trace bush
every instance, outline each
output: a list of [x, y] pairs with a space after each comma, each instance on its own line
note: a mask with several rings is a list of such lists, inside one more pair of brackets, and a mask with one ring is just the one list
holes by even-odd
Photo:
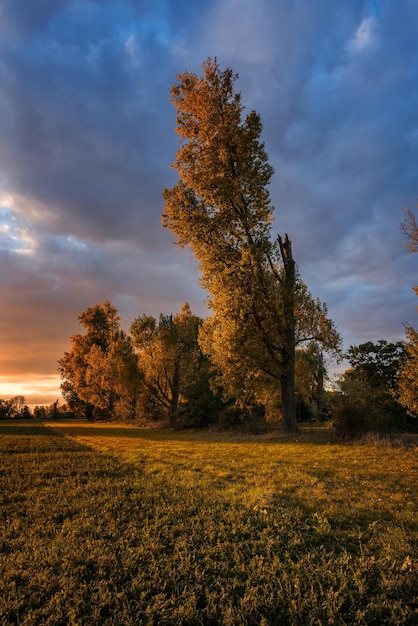
[[336, 440], [340, 442], [344, 442], [361, 436], [366, 430], [366, 426], [364, 413], [364, 409], [354, 401], [343, 396], [335, 408], [334, 413], [334, 432]]
[[235, 405], [230, 405], [221, 410], [219, 416], [218, 425], [220, 429], [231, 430], [243, 432], [259, 433], [266, 432], [266, 420], [264, 407], [259, 405], [249, 408], [242, 408]]

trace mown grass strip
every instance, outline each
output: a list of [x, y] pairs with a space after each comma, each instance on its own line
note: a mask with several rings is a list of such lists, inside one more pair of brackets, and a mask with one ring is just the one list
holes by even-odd
[[33, 435], [26, 424], [15, 430], [0, 425], [1, 536], [0, 543], [0, 577], [3, 583], [0, 605], [0, 624], [332, 624], [415, 624], [416, 614], [416, 454], [414, 450], [360, 446], [343, 447], [318, 443], [243, 439], [215, 434], [157, 432], [117, 426], [54, 424], [54, 430], [34, 424]]

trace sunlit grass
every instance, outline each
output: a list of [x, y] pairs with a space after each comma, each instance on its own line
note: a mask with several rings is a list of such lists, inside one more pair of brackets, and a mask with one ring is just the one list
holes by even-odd
[[71, 422], [67, 424], [4, 426], [0, 422], [0, 476], [3, 498], [1, 506], [0, 574], [5, 592], [0, 599], [1, 624], [414, 624], [416, 619], [417, 462], [415, 448], [330, 444], [327, 432], [305, 434], [296, 441], [283, 438], [243, 437], [213, 433], [183, 433]]

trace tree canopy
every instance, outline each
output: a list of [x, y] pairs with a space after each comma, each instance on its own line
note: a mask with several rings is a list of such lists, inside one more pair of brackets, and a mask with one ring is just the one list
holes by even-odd
[[134, 417], [136, 413], [136, 404], [139, 382], [139, 373], [137, 365], [137, 359], [129, 338], [120, 327], [120, 319], [117, 309], [107, 300], [102, 304], [87, 308], [78, 318], [86, 331], [84, 335], [76, 334], [71, 337], [72, 348], [59, 361], [59, 371], [63, 381], [61, 385], [62, 394], [72, 409], [90, 418], [95, 414], [111, 419], [116, 412], [122, 418]]
[[122, 419], [132, 421], [153, 421], [163, 420], [175, 428], [181, 425], [203, 425], [213, 421], [216, 412], [222, 405], [210, 385], [209, 362], [199, 347], [197, 339], [202, 320], [192, 312], [188, 303], [184, 304], [178, 314], [162, 315], [158, 319], [146, 314], [138, 316], [131, 325], [129, 336], [120, 326], [118, 311], [108, 300], [102, 304], [87, 308], [78, 318], [85, 329], [85, 334], [76, 334], [71, 337], [71, 349], [59, 361], [62, 394], [73, 411], [90, 419]]
[[188, 303], [184, 303], [178, 315], [160, 315], [158, 322], [153, 316], [145, 315], [137, 317], [132, 324], [130, 330], [133, 344], [138, 351], [139, 359], [139, 366], [143, 374], [143, 382], [147, 393], [142, 396], [162, 417], [168, 417], [171, 427], [178, 427], [178, 413], [188, 401], [188, 388], [199, 380], [202, 368], [202, 354], [197, 341], [198, 331], [202, 321], [199, 317], [193, 314]]
[[412, 327], [407, 327], [406, 332], [407, 341], [404, 344], [404, 358], [398, 373], [397, 380], [397, 391], [395, 394], [399, 403], [403, 406], [412, 417], [418, 417], [418, 331]]
[[415, 216], [411, 210], [407, 209], [405, 212], [405, 219], [401, 223], [401, 229], [405, 236], [406, 236], [407, 242], [404, 244], [409, 253], [414, 253], [418, 252], [418, 227]]
[[[418, 332], [413, 326], [406, 326], [406, 340], [404, 343], [405, 357], [397, 377], [398, 388], [397, 399], [402, 404], [411, 416], [418, 417]], [[401, 226], [403, 232], [407, 238], [406, 246], [409, 253], [418, 253], [418, 227], [415, 216], [409, 208], [405, 213], [406, 217]], [[418, 285], [413, 289], [418, 296]]]
[[216, 59], [208, 59], [202, 66], [204, 74], [200, 77], [187, 71], [179, 75], [171, 90], [171, 100], [177, 112], [177, 131], [182, 141], [173, 166], [180, 178], [175, 186], [164, 190], [165, 203], [162, 224], [176, 235], [179, 248], [189, 245], [199, 263], [202, 286], [210, 292], [209, 305], [214, 313], [203, 326], [200, 336], [201, 345], [217, 369], [219, 381], [226, 395], [247, 404], [262, 402], [260, 391], [279, 384], [285, 431], [292, 432], [296, 430], [294, 395], [295, 346], [314, 339], [322, 344], [325, 350], [338, 350], [340, 338], [327, 314], [326, 306], [313, 298], [299, 276], [288, 236], [272, 238], [271, 227], [273, 212], [268, 188], [273, 172], [261, 139], [262, 126], [260, 116], [253, 110], [244, 117], [240, 94], [233, 89], [237, 76], [231, 69], [221, 71]]
[[398, 342], [392, 343], [385, 340], [379, 340], [376, 344], [370, 341], [356, 346], [351, 346], [347, 352], [346, 356], [354, 370], [373, 385], [381, 385], [393, 389], [395, 385], [396, 377], [404, 351], [404, 347], [402, 342]]

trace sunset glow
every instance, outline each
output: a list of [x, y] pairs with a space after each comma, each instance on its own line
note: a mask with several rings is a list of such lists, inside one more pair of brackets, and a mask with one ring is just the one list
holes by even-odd
[[55, 402], [57, 398], [62, 402], [59, 377], [52, 377], [42, 378], [36, 376], [29, 376], [28, 382], [22, 382], [9, 377], [0, 377], [0, 398], [9, 399], [14, 396], [23, 395], [27, 404], [32, 408], [36, 405], [41, 406], [48, 406]]

